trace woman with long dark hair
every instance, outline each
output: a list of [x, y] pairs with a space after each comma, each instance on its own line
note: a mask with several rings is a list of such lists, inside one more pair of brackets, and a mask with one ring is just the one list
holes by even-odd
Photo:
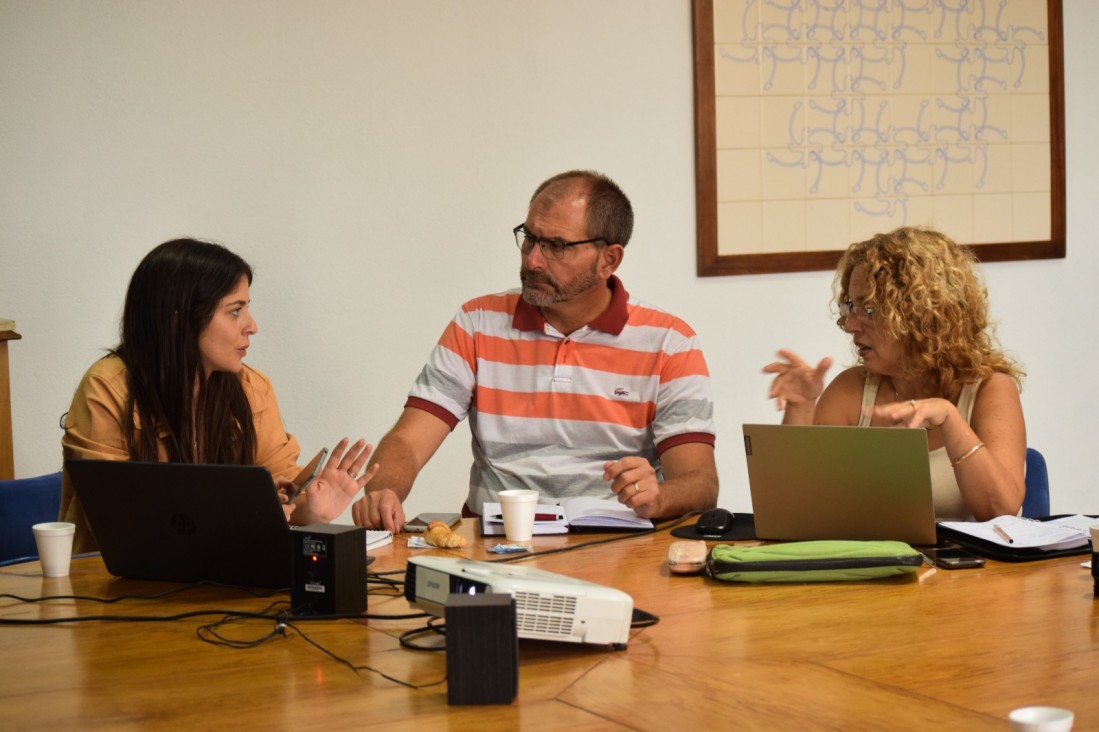
[[[375, 473], [375, 468], [360, 475], [372, 448], [361, 439], [349, 448], [346, 437], [337, 444], [321, 474], [292, 503], [286, 499], [299, 468], [299, 443], [284, 429], [271, 381], [242, 361], [258, 325], [249, 310], [252, 268], [239, 256], [219, 244], [179, 238], [157, 246], [143, 258], [131, 278], [125, 301], [119, 345], [91, 366], [80, 383], [64, 421], [63, 454], [67, 458], [261, 465], [272, 472], [290, 522], [304, 524], [335, 519]], [[60, 518], [77, 524], [73, 552], [95, 551], [96, 543], [66, 472], [63, 478]]]

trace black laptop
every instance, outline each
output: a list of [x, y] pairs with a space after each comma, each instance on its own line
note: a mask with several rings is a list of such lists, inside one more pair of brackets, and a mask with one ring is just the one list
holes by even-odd
[[270, 473], [260, 466], [210, 465], [67, 459], [64, 463], [95, 537], [108, 572], [118, 577], [179, 582], [209, 581], [235, 585], [282, 589], [290, 586], [291, 535]]

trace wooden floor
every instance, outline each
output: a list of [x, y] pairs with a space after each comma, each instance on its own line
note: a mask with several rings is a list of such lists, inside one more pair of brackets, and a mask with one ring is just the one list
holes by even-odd
[[[679, 729], [1006, 730], [1009, 710], [1032, 703], [1064, 706], [1076, 712], [1076, 730], [1099, 729], [1099, 603], [1094, 599], [1090, 574], [1076, 557], [1025, 564], [989, 563], [983, 570], [924, 570], [905, 578], [830, 584], [746, 585], [668, 574], [664, 561], [671, 537], [662, 533], [526, 560], [532, 566], [615, 587], [632, 595], [636, 607], [661, 617], [658, 625], [634, 631], [627, 650], [556, 642], [521, 641], [519, 698], [513, 705], [449, 707], [445, 691], [445, 654], [402, 649], [397, 637], [425, 620], [295, 622], [297, 628], [249, 650], [218, 647], [197, 640], [196, 629], [213, 617], [158, 623], [100, 621], [29, 627], [0, 626], [0, 729], [166, 729], [226, 727], [245, 729], [370, 729], [675, 730]], [[0, 597], [0, 618], [158, 615], [209, 609], [261, 611], [287, 595], [262, 600], [228, 588], [199, 588], [158, 600], [127, 600], [112, 604], [68, 600], [34, 604]], [[75, 560], [70, 578], [43, 580], [37, 562], [0, 569], [0, 592], [28, 597], [72, 593], [101, 597], [162, 591], [170, 585], [110, 578], [97, 557]], [[411, 551], [399, 536], [394, 545], [379, 549], [370, 571], [402, 570]], [[367, 612], [394, 615], [410, 612], [405, 600], [374, 590]], [[469, 520], [461, 528], [473, 546], [449, 554], [482, 560], [496, 539], [476, 538]], [[272, 630], [271, 621], [245, 621], [224, 630], [238, 639], [256, 639]], [[301, 633], [340, 657], [421, 688], [408, 689], [367, 670], [352, 671], [306, 641]], [[591, 536], [535, 537], [538, 551], [585, 541]]]

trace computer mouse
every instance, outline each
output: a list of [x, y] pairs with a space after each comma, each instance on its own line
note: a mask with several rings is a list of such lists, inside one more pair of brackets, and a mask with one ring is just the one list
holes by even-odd
[[695, 524], [695, 529], [698, 534], [707, 538], [719, 538], [733, 526], [734, 515], [726, 509], [715, 508], [703, 512]]

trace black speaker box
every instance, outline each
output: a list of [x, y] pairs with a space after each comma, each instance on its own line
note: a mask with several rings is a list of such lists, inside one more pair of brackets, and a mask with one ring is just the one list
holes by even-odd
[[366, 608], [366, 562], [365, 529], [357, 526], [313, 524], [302, 527], [292, 527], [291, 586], [291, 612], [296, 615], [362, 614]]
[[478, 595], [450, 594], [445, 605], [448, 705], [509, 704], [513, 702], [518, 693], [518, 642], [515, 600], [509, 593], [489, 594]]

